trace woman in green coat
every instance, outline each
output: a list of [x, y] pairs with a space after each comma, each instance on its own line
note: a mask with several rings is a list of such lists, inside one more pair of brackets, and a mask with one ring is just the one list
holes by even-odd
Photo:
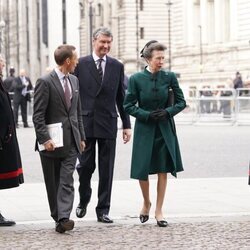
[[[173, 116], [182, 111], [186, 106], [182, 90], [180, 88], [178, 82], [174, 73], [162, 71], [162, 67], [165, 59], [165, 53], [166, 47], [156, 41], [150, 41], [145, 46], [141, 52], [142, 56], [149, 65], [143, 71], [132, 75], [129, 80], [128, 90], [125, 98], [124, 105], [125, 111], [136, 118], [134, 130], [134, 137], [132, 154], [131, 173], [131, 178], [138, 179], [144, 200], [143, 208], [140, 213], [140, 220], [142, 224], [149, 219], [149, 213], [151, 205], [149, 190], [149, 182], [148, 175], [154, 174], [158, 174], [157, 193], [155, 216], [158, 226], [165, 228], [168, 224], [163, 215], [162, 211], [162, 207], [164, 199], [167, 181], [167, 172], [175, 176], [177, 172], [183, 171], [182, 162], [174, 124]], [[174, 95], [174, 104], [170, 106], [168, 102], [169, 90], [171, 88]]]

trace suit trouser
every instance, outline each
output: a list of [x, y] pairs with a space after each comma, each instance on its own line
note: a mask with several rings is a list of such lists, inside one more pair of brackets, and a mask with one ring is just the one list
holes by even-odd
[[96, 167], [95, 159], [96, 153], [96, 141], [98, 145], [98, 166], [99, 174], [98, 197], [98, 203], [96, 207], [96, 215], [108, 214], [110, 209], [110, 204], [112, 187], [113, 175], [114, 164], [116, 144], [116, 140], [114, 139], [91, 138], [87, 138], [85, 150], [79, 158], [80, 164], [76, 167], [79, 175], [79, 186], [80, 204], [83, 206], [87, 206], [91, 198], [92, 191], [91, 184], [91, 178], [94, 171]]
[[15, 124], [18, 124], [18, 116], [19, 106], [21, 106], [21, 110], [22, 120], [24, 125], [27, 125], [27, 100], [25, 96], [21, 96], [21, 98], [19, 102], [13, 102], [13, 109]]
[[44, 156], [40, 154], [44, 177], [47, 193], [50, 208], [51, 216], [55, 221], [59, 221], [61, 219], [65, 218], [69, 218], [72, 210], [74, 198], [74, 184], [73, 173], [74, 173], [77, 156], [77, 149], [73, 144], [70, 151], [66, 158], [52, 158]]

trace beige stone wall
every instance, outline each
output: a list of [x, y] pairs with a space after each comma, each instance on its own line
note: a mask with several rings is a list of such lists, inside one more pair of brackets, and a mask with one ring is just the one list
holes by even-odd
[[[250, 49], [250, 23], [249, 19], [250, 7], [250, 0], [171, 0], [173, 4], [171, 6], [171, 65], [173, 71], [181, 75], [180, 82], [187, 86], [217, 85], [226, 84], [236, 71], [240, 71], [245, 81], [250, 73], [249, 59]], [[148, 40], [156, 39], [169, 46], [168, 11], [167, 0], [93, 0], [93, 30], [100, 26], [107, 26], [112, 30], [114, 37], [112, 49], [110, 54], [124, 62], [126, 73], [132, 74], [145, 65], [139, 56], [139, 52]], [[59, 16], [61, 0], [48, 1], [51, 5], [48, 11], [50, 22], [49, 44], [47, 48], [41, 43], [40, 60], [37, 39], [37, 30], [36, 25], [37, 19], [36, 6], [37, 0], [0, 0], [0, 19], [5, 19], [7, 2], [9, 2], [9, 29], [9, 43], [4, 36], [3, 52], [9, 54], [8, 66], [12, 65], [17, 69], [25, 67], [33, 79], [44, 73], [47, 66], [53, 66], [53, 52], [55, 48], [61, 41], [61, 20]], [[70, 17], [75, 19], [67, 24], [69, 41], [78, 44], [81, 57], [90, 53], [89, 14], [89, 0], [67, 0], [67, 10]], [[28, 26], [26, 22], [26, 5], [28, 5], [30, 13]], [[30, 51], [27, 53], [27, 31], [29, 31], [29, 37]], [[136, 20], [136, 2], [138, 2], [138, 25]], [[167, 50], [166, 57], [166, 68], [169, 68], [169, 63]], [[140, 2], [143, 2], [143, 10], [140, 9]], [[57, 8], [51, 8], [53, 4], [57, 4]], [[17, 11], [19, 16], [17, 27]], [[138, 37], [136, 31], [138, 27]], [[200, 40], [200, 30], [202, 34]]]
[[[239, 71], [243, 74], [243, 79], [246, 79], [250, 71], [249, 62], [249, 56], [250, 48], [249, 44], [250, 36], [250, 25], [248, 15], [250, 8], [250, 2], [246, 0], [172, 0], [171, 11], [171, 61], [172, 71], [179, 73], [181, 74], [180, 82], [188, 86], [196, 86], [209, 85], [213, 86], [222, 85], [226, 85], [234, 75], [235, 71]], [[137, 71], [137, 56], [138, 52], [148, 40], [155, 39], [165, 43], [169, 48], [168, 17], [168, 8], [165, 1], [161, 0], [144, 0], [144, 9], [138, 11], [138, 32], [140, 37], [140, 28], [144, 28], [144, 38], [136, 39], [136, 0], [126, 0], [108, 1], [100, 0], [93, 3], [95, 9], [100, 3], [104, 9], [108, 8], [108, 5], [112, 4], [112, 12], [111, 16], [106, 16], [106, 23], [112, 29], [114, 36], [114, 41], [112, 55], [122, 60], [125, 65], [126, 72], [130, 74]], [[166, 54], [166, 68], [168, 68], [168, 51]], [[141, 67], [144, 63], [140, 59], [139, 66]], [[200, 32], [202, 33], [200, 41]], [[100, 17], [92, 17], [97, 19]]]

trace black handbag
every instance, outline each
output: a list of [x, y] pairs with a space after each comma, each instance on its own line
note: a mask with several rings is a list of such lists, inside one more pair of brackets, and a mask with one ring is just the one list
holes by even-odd
[[248, 185], [250, 185], [250, 163], [249, 165], [249, 171], [248, 175], [249, 175], [248, 181]]
[[170, 107], [174, 105], [174, 95], [173, 91], [171, 87], [169, 87], [168, 92], [168, 93], [167, 107]]

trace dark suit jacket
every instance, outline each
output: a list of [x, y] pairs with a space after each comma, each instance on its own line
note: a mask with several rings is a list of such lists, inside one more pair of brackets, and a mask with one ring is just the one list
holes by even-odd
[[92, 56], [92, 55], [80, 58], [79, 62], [76, 68], [75, 73], [79, 80], [82, 109], [83, 121], [85, 129], [86, 137], [105, 138], [112, 139], [116, 138], [117, 132], [117, 116], [118, 118], [117, 109], [118, 109], [123, 125], [124, 129], [131, 127], [130, 122], [129, 115], [124, 112], [123, 105], [125, 90], [123, 82], [124, 80], [124, 68], [122, 64], [115, 59], [107, 56], [104, 76], [102, 83], [99, 76], [96, 65]]
[[[22, 94], [22, 90], [26, 87], [23, 83], [20, 77], [16, 77], [13, 83], [13, 87], [14, 93], [13, 100], [15, 103], [19, 103], [21, 100]], [[29, 83], [27, 87], [27, 91], [29, 91], [33, 89], [32, 82], [31, 84], [30, 78], [26, 77], [25, 77], [27, 82]], [[26, 96], [25, 95], [27, 101], [30, 101], [31, 97], [30, 98], [30, 93], [27, 93]]]
[[[80, 141], [85, 140], [85, 135], [82, 121], [81, 110], [81, 106], [79, 94], [79, 88], [78, 79], [73, 75], [69, 75], [69, 79], [71, 84], [72, 92], [71, 106], [69, 110], [68, 109], [66, 103], [62, 86], [60, 81], [54, 69], [51, 73], [37, 80], [34, 96], [34, 108], [33, 121], [35, 128], [37, 140], [41, 145], [50, 139], [50, 137], [45, 124], [49, 124], [62, 122], [63, 130], [63, 135], [64, 147], [57, 148], [54, 152], [49, 152], [44, 150], [39, 153], [49, 157], [66, 157], [72, 144], [74, 141], [80, 154], [81, 153], [80, 146]], [[38, 150], [37, 143], [36, 144], [36, 150]]]

